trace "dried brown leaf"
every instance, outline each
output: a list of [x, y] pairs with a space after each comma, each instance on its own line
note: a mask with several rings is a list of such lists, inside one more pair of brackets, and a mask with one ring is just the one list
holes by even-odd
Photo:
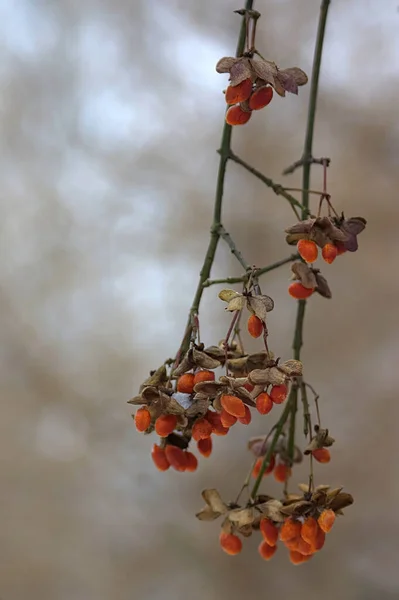
[[207, 412], [209, 405], [209, 401], [208, 397], [203, 398], [194, 399], [194, 401], [189, 408], [187, 408], [185, 412], [186, 416], [190, 418], [198, 416], [203, 415]]
[[289, 377], [298, 377], [302, 376], [303, 368], [302, 361], [291, 359], [279, 364], [278, 368], [282, 371]]
[[206, 521], [212, 521], [216, 519], [220, 516], [221, 513], [216, 512], [211, 509], [207, 504], [202, 510], [197, 513], [196, 512], [196, 516], [199, 520]]
[[148, 400], [142, 399], [144, 398], [140, 395], [141, 396], [137, 396], [126, 402], [133, 405], [139, 405], [148, 404]]
[[219, 493], [216, 489], [204, 489], [201, 494], [204, 500], [209, 507], [215, 512], [220, 514], [224, 514], [228, 509], [225, 503], [223, 502]]
[[247, 297], [247, 305], [249, 310], [259, 318], [262, 322], [266, 322], [267, 312], [273, 311], [274, 305], [274, 301], [269, 296], [265, 295], [258, 295], [254, 296]]
[[178, 377], [190, 370], [195, 366], [195, 365], [192, 359], [192, 354], [190, 349], [185, 355], [179, 365], [174, 370], [172, 374], [174, 377]]
[[315, 290], [317, 292], [322, 296], [328, 299], [331, 299], [332, 295], [331, 291], [327, 282], [326, 278], [318, 272], [314, 271], [315, 272], [316, 282], [317, 284]]
[[264, 59], [259, 58], [255, 58], [250, 60], [251, 66], [257, 77], [270, 84], [275, 87], [275, 78], [278, 71], [277, 67], [275, 63]]
[[281, 502], [277, 499], [273, 499], [257, 505], [257, 509], [262, 513], [262, 515], [269, 518], [276, 523], [285, 521], [285, 517], [281, 511], [281, 509], [283, 506]]
[[242, 297], [244, 296], [240, 293], [234, 290], [230, 289], [224, 289], [219, 292], [218, 297], [223, 301], [228, 303], [229, 302], [233, 299], [237, 298], [238, 297]]
[[218, 62], [216, 66], [216, 71], [219, 73], [228, 73], [232, 67], [237, 61], [238, 59], [235, 57], [222, 57]]
[[338, 494], [328, 503], [328, 507], [332, 509], [332, 510], [336, 512], [343, 509], [352, 504], [353, 504], [354, 500], [351, 494], [342, 492]]
[[305, 72], [299, 68], [297, 67], [293, 67], [285, 69], [284, 69], [279, 72], [285, 74], [292, 76], [298, 86], [302, 86], [308, 83], [308, 78]]
[[195, 348], [193, 348], [192, 353], [192, 358], [195, 365], [202, 368], [207, 369], [214, 369], [220, 366], [220, 361], [213, 358], [207, 354], [203, 351], [198, 350]]
[[286, 506], [281, 507], [280, 511], [285, 515], [292, 516], [301, 516], [309, 512], [313, 507], [312, 502], [304, 500], [300, 500]]
[[301, 282], [303, 286], [309, 289], [315, 289], [317, 284], [316, 276], [313, 271], [306, 263], [297, 261], [299, 262], [295, 262], [291, 265], [291, 269], [296, 278]]
[[228, 517], [230, 521], [237, 525], [240, 528], [253, 523], [255, 519], [255, 514], [254, 510], [251, 506], [250, 508], [238, 509], [234, 509], [229, 512]]

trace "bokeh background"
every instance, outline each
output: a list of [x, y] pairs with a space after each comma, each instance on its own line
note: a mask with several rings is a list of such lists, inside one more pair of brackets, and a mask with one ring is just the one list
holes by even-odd
[[[399, 14], [396, 0], [332, 0], [328, 21], [313, 154], [332, 158], [328, 185], [337, 209], [368, 219], [367, 231], [360, 236], [360, 250], [324, 267], [333, 291], [333, 301], [312, 297], [306, 317], [304, 357], [307, 378], [320, 393], [323, 420], [337, 440], [330, 465], [317, 465], [317, 481], [345, 486], [357, 500], [332, 531], [323, 552], [307, 565], [292, 567], [282, 548], [270, 564], [257, 557], [257, 540], [251, 538], [240, 557], [226, 557], [218, 547], [218, 524], [198, 522], [193, 515], [202, 506], [201, 489], [217, 486], [226, 500], [235, 496], [251, 461], [245, 449], [247, 436], [263, 433], [272, 421], [261, 417], [217, 440], [212, 458], [201, 461], [197, 474], [157, 473], [148, 454], [154, 439], [136, 434], [126, 402], [151, 370], [177, 351], [208, 240], [218, 160], [217, 153], [225, 108], [222, 93], [227, 77], [214, 72], [218, 58], [234, 53], [239, 26], [233, 0], [0, 0], [0, 162], [1, 202], [0, 324], [2, 335], [0, 377], [2, 401], [1, 435], [0, 594], [1, 600], [228, 599], [293, 596], [300, 599], [391, 600], [398, 598], [399, 481], [397, 445], [399, 358], [398, 296]], [[237, 165], [230, 164], [225, 188], [224, 221], [250, 263], [263, 266], [288, 254], [282, 231], [294, 221], [288, 204]], [[291, 186], [300, 184], [300, 173], [283, 179], [282, 169], [302, 154], [309, 85], [296, 97], [277, 98], [233, 135], [234, 150], [266, 174]], [[259, 0], [255, 6], [262, 13], [257, 42], [260, 51], [283, 67], [297, 65], [310, 73], [320, 0]], [[289, 359], [296, 304], [287, 296], [289, 266], [264, 278], [263, 289], [277, 304], [270, 316], [270, 344], [276, 354]], [[219, 341], [227, 328], [227, 317], [213, 287], [206, 292], [201, 311], [202, 336], [208, 344]], [[221, 243], [213, 276], [237, 275], [241, 272]], [[321, 173], [316, 166], [312, 178], [313, 188], [321, 186]], [[293, 486], [307, 476], [303, 465], [293, 479]]]

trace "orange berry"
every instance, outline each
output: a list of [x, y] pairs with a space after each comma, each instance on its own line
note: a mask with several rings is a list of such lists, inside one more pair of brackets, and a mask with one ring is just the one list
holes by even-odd
[[136, 428], [139, 432], [143, 432], [147, 430], [151, 423], [151, 417], [150, 413], [147, 408], [143, 407], [142, 407], [137, 410], [137, 411], [134, 418], [135, 422]]
[[241, 399], [235, 396], [229, 395], [223, 395], [221, 398], [221, 404], [224, 409], [230, 414], [236, 417], [245, 417], [245, 408], [244, 404]]
[[165, 471], [169, 469], [170, 465], [165, 453], [165, 450], [156, 444], [154, 444], [151, 454], [153, 461], [158, 470]]
[[221, 417], [220, 413], [214, 411], [208, 410], [205, 417], [211, 424], [212, 428], [212, 432], [216, 435], [221, 436], [227, 435], [229, 428], [224, 427], [221, 422]]
[[291, 550], [289, 555], [291, 563], [295, 565], [298, 565], [308, 561], [311, 557], [311, 555], [306, 556], [299, 553], [299, 552]]
[[197, 444], [197, 448], [200, 454], [205, 457], [209, 457], [211, 455], [212, 451], [213, 443], [211, 437], [199, 440], [198, 440]]
[[265, 540], [269, 546], [275, 546], [277, 542], [278, 538], [279, 531], [278, 529], [271, 520], [267, 518], [263, 518], [260, 522], [260, 530]]
[[187, 451], [185, 452], [186, 460], [186, 470], [190, 472], [195, 472], [198, 466], [198, 461], [196, 457], [192, 452]]
[[271, 388], [270, 395], [271, 400], [276, 404], [280, 404], [284, 402], [287, 396], [288, 391], [287, 386], [283, 385], [276, 385]]
[[180, 472], [184, 472], [187, 467], [187, 463], [186, 452], [180, 448], [176, 446], [172, 445], [167, 445], [165, 449], [165, 454], [168, 461], [172, 467], [176, 470]]
[[254, 91], [251, 95], [249, 102], [249, 107], [253, 110], [258, 110], [263, 108], [268, 105], [271, 101], [273, 97], [273, 91], [272, 87], [268, 86], [261, 86]]
[[166, 414], [168, 415], [161, 415], [156, 419], [155, 424], [155, 430], [157, 434], [161, 437], [166, 437], [173, 432], [177, 424], [177, 415]]
[[192, 436], [195, 441], [199, 441], [201, 439], [205, 439], [210, 437], [212, 433], [212, 425], [208, 420], [204, 418], [199, 418], [194, 424], [192, 430]]
[[306, 288], [298, 281], [294, 281], [296, 282], [291, 283], [288, 289], [289, 294], [294, 298], [298, 300], [310, 298], [309, 297], [313, 294], [314, 290], [313, 288]]
[[283, 463], [278, 463], [280, 464], [277, 464], [274, 470], [274, 477], [277, 482], [281, 483], [285, 483], [285, 482], [291, 475], [291, 468]]
[[321, 529], [324, 533], [328, 533], [331, 529], [335, 521], [336, 516], [333, 510], [329, 509], [325, 509], [318, 518], [318, 523]]
[[239, 104], [234, 105], [236, 106], [232, 106], [227, 110], [225, 118], [227, 123], [232, 126], [243, 125], [248, 122], [250, 118], [252, 113], [243, 110]]
[[256, 407], [259, 413], [263, 415], [267, 414], [272, 410], [273, 406], [273, 402], [270, 396], [265, 392], [260, 394], [259, 394], [256, 399]]
[[177, 381], [177, 390], [178, 392], [191, 394], [193, 392], [194, 382], [194, 374], [190, 373], [184, 373]]
[[231, 105], [246, 101], [250, 97], [252, 90], [252, 81], [249, 77], [237, 85], [233, 86], [229, 85], [225, 93], [225, 99], [227, 104]]
[[330, 451], [326, 448], [323, 447], [312, 451], [313, 456], [318, 462], [323, 463], [329, 463], [331, 459], [331, 455]]
[[315, 550], [313, 546], [307, 542], [301, 537], [300, 536], [297, 540], [296, 548], [291, 548], [294, 550], [300, 553], [305, 556], [308, 556], [314, 554]]
[[302, 526], [301, 522], [295, 520], [289, 517], [283, 523], [280, 529], [279, 538], [282, 542], [287, 542], [296, 538], [300, 537], [301, 530], [301, 526]]
[[252, 384], [248, 382], [243, 386], [247, 391], [252, 392], [254, 388], [254, 384], [253, 386]]
[[227, 554], [232, 555], [236, 555], [240, 553], [242, 549], [242, 543], [241, 539], [237, 536], [233, 534], [229, 534], [227, 533], [221, 532], [219, 539], [221, 547]]
[[322, 249], [322, 256], [325, 261], [330, 264], [335, 260], [338, 254], [338, 250], [336, 246], [333, 244], [327, 243]]
[[229, 413], [224, 409], [222, 409], [222, 411], [220, 415], [221, 419], [222, 426], [228, 428], [234, 425], [237, 421], [237, 417], [234, 416]]
[[303, 259], [308, 263], [312, 263], [316, 261], [318, 256], [318, 250], [317, 246], [314, 241], [304, 239], [300, 239], [297, 244], [297, 248], [298, 252]]
[[269, 545], [266, 540], [264, 540], [259, 544], [258, 549], [258, 551], [261, 557], [265, 560], [270, 560], [273, 556], [277, 550], [277, 546], [275, 545]]
[[206, 381], [214, 381], [215, 379], [215, 374], [213, 371], [207, 370], [201, 370], [194, 374], [194, 386], [198, 383]]
[[318, 529], [315, 541], [314, 547], [315, 551], [317, 551], [323, 548], [325, 541], [325, 537], [326, 535], [324, 531], [318, 525]]
[[252, 417], [251, 412], [248, 406], [244, 404], [245, 412], [245, 413], [244, 417], [239, 417], [238, 420], [241, 423], [245, 425], [248, 425], [251, 421]]
[[336, 242], [335, 247], [336, 245], [337, 251], [337, 255], [339, 256], [345, 253], [347, 250], [344, 243], [340, 242]]
[[[256, 478], [259, 474], [261, 467], [263, 463], [264, 457], [259, 457], [256, 462], [254, 468], [252, 472], [252, 476]], [[275, 464], [275, 457], [276, 456], [272, 455], [268, 466], [265, 471], [263, 476], [265, 476], [269, 474], [273, 471]]]
[[302, 539], [313, 547], [315, 547], [319, 528], [317, 521], [312, 517], [308, 517], [302, 525], [301, 530], [301, 535]]
[[247, 328], [249, 333], [252, 337], [256, 338], [260, 337], [263, 333], [264, 330], [263, 323], [256, 315], [252, 314], [249, 318], [247, 324]]

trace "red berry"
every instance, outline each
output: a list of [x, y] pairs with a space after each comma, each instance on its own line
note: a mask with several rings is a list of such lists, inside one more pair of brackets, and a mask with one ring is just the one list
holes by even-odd
[[265, 392], [260, 394], [259, 394], [256, 399], [256, 407], [259, 413], [264, 415], [269, 413], [272, 410], [273, 406], [273, 402], [270, 396]]
[[178, 392], [191, 394], [193, 392], [194, 382], [194, 375], [191, 373], [184, 373], [177, 381], [177, 390]]
[[303, 259], [308, 263], [312, 263], [316, 261], [318, 256], [318, 249], [316, 243], [310, 240], [302, 239], [298, 241], [297, 246], [298, 252]]
[[213, 371], [207, 370], [201, 370], [194, 374], [194, 386], [198, 383], [206, 381], [214, 381], [215, 379], [215, 374]]
[[147, 430], [151, 423], [151, 417], [150, 413], [147, 408], [143, 407], [142, 407], [137, 410], [137, 411], [134, 418], [135, 422], [136, 428], [138, 431], [143, 432]]
[[154, 463], [158, 470], [163, 471], [169, 470], [170, 464], [165, 454], [165, 450], [161, 448], [156, 444], [154, 444], [151, 455]]
[[157, 434], [161, 437], [166, 437], [173, 432], [177, 424], [177, 415], [166, 414], [168, 415], [162, 415], [157, 418], [155, 422], [155, 430]]
[[313, 450], [312, 453], [313, 456], [318, 462], [323, 463], [329, 463], [331, 459], [331, 455], [329, 450], [326, 448], [318, 448], [320, 449]]
[[322, 256], [325, 261], [330, 264], [334, 261], [338, 254], [338, 250], [336, 246], [334, 244], [328, 243], [322, 248]]
[[243, 110], [239, 104], [234, 105], [236, 106], [231, 106], [227, 111], [225, 117], [227, 124], [234, 126], [239, 125], [243, 125], [248, 122], [250, 118], [252, 113]]
[[246, 425], [250, 424], [252, 417], [251, 412], [248, 406], [246, 405], [244, 405], [245, 411], [245, 416], [243, 417], [239, 417], [238, 420], [241, 423], [245, 425]]
[[336, 516], [335, 515], [334, 511], [330, 509], [325, 509], [318, 518], [318, 523], [321, 529], [324, 533], [328, 533], [331, 529], [335, 521]]
[[277, 546], [275, 545], [272, 546], [268, 544], [266, 540], [263, 540], [258, 547], [258, 551], [261, 557], [265, 560], [270, 560], [273, 556], [277, 550]]
[[289, 555], [291, 563], [295, 565], [298, 565], [308, 561], [311, 557], [311, 555], [306, 556], [301, 554], [297, 551], [291, 550]]
[[241, 539], [237, 536], [233, 534], [224, 533], [222, 532], [219, 538], [220, 544], [222, 548], [227, 554], [231, 555], [235, 555], [240, 553], [242, 549], [242, 543]]
[[260, 522], [260, 530], [265, 540], [269, 546], [275, 546], [277, 542], [278, 538], [279, 530], [269, 518], [263, 518]]
[[199, 441], [201, 439], [205, 439], [210, 437], [212, 433], [212, 425], [208, 420], [204, 418], [199, 418], [194, 424], [192, 430], [192, 436], [195, 441]]
[[223, 426], [224, 427], [229, 428], [233, 426], [237, 421], [237, 417], [234, 416], [229, 413], [224, 409], [222, 409], [222, 411], [220, 415], [221, 417], [221, 422]]
[[249, 334], [253, 337], [256, 338], [260, 337], [263, 333], [264, 329], [262, 321], [255, 315], [251, 315], [248, 320], [247, 326]]
[[186, 453], [180, 448], [176, 446], [172, 445], [167, 445], [165, 449], [165, 454], [167, 459], [172, 467], [176, 470], [180, 472], [184, 472], [187, 467], [187, 460]]
[[258, 110], [263, 108], [268, 105], [271, 101], [273, 97], [273, 89], [269, 86], [261, 86], [254, 91], [251, 96], [249, 100], [249, 107], [253, 110]]
[[246, 101], [250, 97], [252, 90], [252, 81], [249, 77], [237, 85], [233, 86], [229, 85], [225, 93], [225, 99], [227, 104], [231, 105]]
[[185, 452], [186, 458], [186, 471], [192, 472], [196, 471], [196, 470], [198, 466], [198, 461], [196, 457], [193, 453], [192, 453], [188, 451]]
[[310, 298], [309, 297], [313, 294], [314, 290], [313, 288], [306, 288], [298, 281], [294, 281], [296, 282], [291, 283], [288, 289], [289, 294], [294, 298], [298, 300]]
[[275, 466], [274, 471], [274, 479], [280, 483], [285, 483], [285, 482], [291, 475], [291, 468], [283, 463], [280, 463]]
[[213, 443], [211, 437], [203, 439], [198, 440], [197, 445], [198, 450], [202, 456], [207, 457], [209, 457], [212, 451]]
[[221, 395], [221, 405], [229, 414], [234, 416], [238, 418], [245, 416], [245, 409], [244, 404], [241, 399], [235, 396], [229, 395]]
[[270, 392], [270, 396], [272, 400], [275, 404], [280, 404], [284, 402], [287, 396], [288, 391], [286, 386], [284, 385], [276, 385], [272, 387]]
[[[259, 457], [256, 462], [253, 470], [252, 475], [256, 478], [259, 474], [261, 467], [263, 463], [264, 457]], [[273, 455], [272, 454], [269, 464], [264, 473], [263, 476], [270, 474], [273, 470], [275, 466], [275, 456]]]

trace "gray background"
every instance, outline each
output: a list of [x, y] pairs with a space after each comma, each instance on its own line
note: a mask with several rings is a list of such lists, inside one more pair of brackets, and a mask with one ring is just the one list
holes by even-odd
[[[0, 7], [0, 119], [1, 237], [0, 290], [2, 419], [1, 428], [0, 596], [5, 600], [227, 599], [294, 596], [301, 599], [390, 600], [399, 596], [397, 565], [399, 488], [397, 475], [398, 369], [398, 177], [399, 15], [396, 1], [333, 0], [328, 23], [314, 150], [315, 155], [332, 157], [329, 186], [336, 208], [368, 219], [357, 254], [346, 255], [324, 269], [333, 290], [333, 301], [312, 297], [306, 317], [304, 358], [307, 376], [320, 393], [323, 418], [337, 440], [330, 465], [317, 467], [317, 481], [345, 486], [357, 500], [333, 530], [323, 551], [307, 565], [291, 567], [283, 547], [269, 564], [262, 561], [255, 552], [258, 540], [250, 539], [240, 557], [227, 557], [218, 549], [218, 524], [198, 523], [193, 514], [201, 507], [200, 489], [217, 485], [226, 499], [234, 497], [248, 469], [247, 436], [263, 433], [271, 418], [256, 418], [250, 428], [238, 427], [226, 438], [217, 438], [212, 459], [202, 460], [197, 474], [157, 473], [148, 454], [154, 440], [135, 433], [127, 402], [149, 371], [177, 350], [208, 239], [224, 105], [222, 91], [228, 79], [213, 70], [219, 57], [234, 52], [239, 24], [234, 1], [2, 0]], [[295, 221], [288, 205], [235, 164], [229, 167], [224, 206], [226, 224], [250, 262], [261, 266], [287, 255], [282, 229]], [[239, 154], [279, 182], [282, 169], [302, 154], [309, 85], [297, 97], [278, 98], [233, 134], [233, 145]], [[259, 51], [283, 67], [297, 65], [310, 72], [319, 6], [318, 0], [261, 0], [255, 5], [263, 14], [258, 33]], [[275, 353], [289, 359], [296, 304], [287, 295], [289, 266], [263, 279], [263, 289], [275, 299], [276, 307], [270, 318], [270, 344]], [[202, 335], [209, 344], [221, 339], [228, 322], [214, 287], [206, 293], [202, 310]], [[227, 249], [221, 245], [213, 276], [240, 274]], [[321, 186], [321, 172], [313, 169], [313, 187]], [[307, 469], [301, 466], [292, 483], [305, 479]], [[299, 173], [283, 181], [288, 185], [299, 185]]]

